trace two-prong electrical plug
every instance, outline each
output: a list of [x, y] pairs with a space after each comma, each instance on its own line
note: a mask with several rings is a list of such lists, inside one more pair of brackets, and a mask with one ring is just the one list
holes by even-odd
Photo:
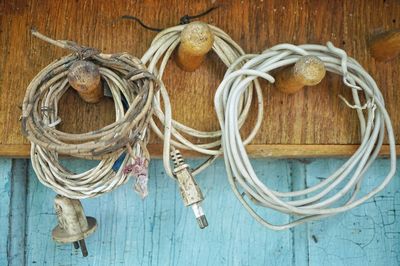
[[75, 199], [71, 199], [60, 195], [55, 196], [55, 208], [58, 220], [58, 224], [53, 230], [52, 234], [53, 238], [56, 242], [63, 243], [73, 243], [75, 249], [81, 248], [82, 254], [84, 257], [88, 256], [88, 252], [86, 247], [85, 238], [86, 238], [95, 231], [97, 226], [96, 219], [92, 217], [86, 217], [84, 213], [83, 208], [79, 200]]
[[174, 163], [174, 168], [173, 172], [179, 185], [180, 190], [183, 201], [185, 206], [191, 206], [197, 220], [199, 227], [203, 229], [208, 226], [208, 222], [201, 206], [201, 202], [204, 198], [201, 191], [194, 178], [189, 167], [185, 162], [179, 150], [174, 149], [171, 153], [171, 156]]

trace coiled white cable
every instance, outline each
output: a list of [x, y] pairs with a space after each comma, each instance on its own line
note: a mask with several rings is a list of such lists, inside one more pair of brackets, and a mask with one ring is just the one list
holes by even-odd
[[[289, 44], [279, 44], [258, 55], [251, 55], [240, 58], [235, 64], [248, 60], [240, 70], [229, 68], [224, 79], [218, 88], [214, 102], [222, 132], [222, 143], [227, 174], [231, 186], [236, 196], [251, 215], [259, 222], [270, 229], [279, 230], [287, 229], [305, 222], [319, 219], [349, 210], [365, 202], [379, 192], [387, 185], [394, 175], [396, 170], [396, 155], [394, 134], [390, 118], [385, 108], [384, 100], [376, 83], [357, 61], [350, 57], [342, 50], [333, 46], [329, 41], [326, 46], [309, 44], [296, 46]], [[305, 189], [288, 192], [281, 192], [270, 188], [258, 178], [252, 166], [239, 132], [238, 111], [239, 100], [249, 83], [260, 77], [274, 84], [274, 77], [268, 73], [278, 68], [293, 64], [303, 55], [313, 55], [319, 57], [324, 63], [327, 71], [343, 76], [343, 83], [352, 90], [354, 105], [346, 104], [355, 109], [359, 117], [361, 134], [360, 145], [356, 152], [338, 169], [328, 177], [319, 183]], [[365, 174], [376, 158], [382, 146], [385, 135], [385, 130], [390, 148], [390, 169], [379, 185], [365, 193], [360, 193], [360, 188]], [[282, 225], [273, 225], [255, 211], [245, 196], [257, 204], [287, 214], [297, 216], [298, 219]], [[363, 93], [365, 98], [365, 104], [361, 105], [359, 93]]]
[[[110, 191], [127, 182], [132, 174], [126, 167], [146, 167], [150, 158], [146, 148], [148, 140], [148, 123], [152, 113], [152, 102], [157, 83], [146, 69], [140, 60], [126, 53], [113, 55], [100, 53], [91, 48], [81, 47], [69, 41], [53, 40], [33, 30], [33, 34], [41, 39], [60, 47], [77, 51], [50, 64], [38, 73], [28, 86], [22, 107], [23, 111], [21, 119], [23, 132], [31, 142], [31, 156], [32, 166], [39, 180], [46, 186], [51, 188], [57, 193], [73, 199], [80, 199], [97, 196]], [[116, 117], [115, 122], [100, 129], [80, 134], [73, 134], [60, 131], [56, 127], [61, 121], [58, 115], [58, 104], [60, 99], [70, 87], [67, 76], [69, 69], [74, 62], [82, 59], [79, 53], [96, 51], [87, 59], [98, 67], [104, 86], [108, 87], [113, 97]], [[68, 155], [80, 158], [101, 160], [97, 166], [81, 173], [75, 173], [63, 166], [59, 160], [59, 154]], [[145, 196], [148, 190], [139, 188], [138, 192]]]
[[[221, 131], [202, 131], [192, 128], [172, 119], [172, 112], [167, 90], [162, 82], [159, 90], [156, 94], [153, 103], [154, 111], [154, 115], [150, 123], [153, 130], [164, 141], [163, 156], [164, 166], [168, 175], [173, 176], [169, 162], [171, 146], [182, 149], [191, 150], [207, 155], [212, 157], [194, 170], [193, 173], [195, 175], [212, 163], [215, 158], [221, 154], [220, 143]], [[180, 42], [180, 34], [186, 25], [180, 25], [174, 27], [168, 28], [159, 33], [154, 39], [150, 47], [144, 55], [141, 60], [147, 67], [149, 71], [155, 75], [160, 81], [162, 79], [166, 65], [173, 52]], [[262, 92], [257, 80], [248, 83], [248, 87], [243, 93], [243, 98], [240, 99], [238, 124], [241, 128], [249, 113], [254, 92], [256, 92], [259, 110], [255, 126], [246, 138], [245, 143], [249, 143], [253, 139], [261, 124], [263, 114], [262, 97]], [[219, 57], [226, 66], [236, 67], [231, 65], [234, 61], [245, 53], [237, 43], [232, 40], [225, 32], [215, 26], [209, 25], [214, 35], [214, 39], [213, 50]], [[194, 143], [187, 139], [184, 135], [204, 140], [201, 144]], [[163, 127], [163, 129], [156, 124], [157, 119]], [[163, 104], [163, 109], [161, 103], [161, 99]]]

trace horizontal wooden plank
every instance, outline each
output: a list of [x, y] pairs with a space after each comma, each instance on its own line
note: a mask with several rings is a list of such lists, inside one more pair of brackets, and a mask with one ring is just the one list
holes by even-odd
[[[400, 140], [400, 116], [396, 109], [400, 100], [399, 57], [387, 63], [376, 62], [368, 52], [367, 41], [373, 32], [398, 28], [400, 21], [400, 2], [395, 0], [379, 1], [358, 0], [354, 1], [283, 0], [263, 1], [166, 1], [121, 1], [113, 0], [59, 1], [20, 0], [0, 2], [0, 118], [0, 156], [27, 156], [28, 142], [20, 133], [20, 105], [30, 80], [44, 67], [57, 58], [69, 53], [32, 37], [29, 30], [33, 25], [40, 31], [56, 39], [67, 39], [111, 53], [126, 51], [140, 58], [149, 46], [156, 33], [147, 30], [131, 21], [117, 19], [123, 15], [129, 14], [141, 18], [146, 24], [157, 27], [166, 27], [178, 24], [180, 16], [198, 14], [214, 4], [223, 6], [200, 19], [223, 29], [249, 53], [256, 53], [278, 43], [325, 43], [330, 40], [337, 46], [346, 50], [349, 55], [357, 59], [375, 79], [382, 92], [395, 129], [396, 141]], [[305, 89], [294, 95], [283, 94], [264, 82], [262, 83], [266, 116], [261, 129], [254, 142], [260, 150], [253, 153], [262, 156], [268, 154], [285, 157], [300, 156], [303, 151], [305, 156], [346, 155], [351, 153], [350, 145], [360, 143], [357, 115], [338, 98], [339, 93], [348, 99], [352, 93], [343, 85], [340, 77], [328, 74], [322, 83], [315, 87]], [[163, 76], [171, 99], [174, 117], [179, 121], [201, 130], [216, 130], [218, 126], [213, 107], [213, 95], [224, 74], [226, 68], [212, 52], [200, 68], [193, 73], [183, 72], [172, 59]], [[84, 104], [75, 93], [69, 91], [61, 98], [60, 115], [63, 122], [59, 129], [70, 132], [82, 132], [101, 127], [114, 120], [113, 102], [109, 98], [96, 105]], [[243, 131], [249, 131], [255, 118], [254, 111]], [[151, 144], [162, 143], [152, 135]], [[316, 145], [310, 149], [292, 145]], [[325, 144], [340, 146], [327, 150]]]
[[[251, 144], [246, 147], [250, 157], [256, 158], [260, 157], [277, 158], [306, 158], [329, 157], [337, 157], [350, 156], [355, 152], [359, 145], [275, 145], [267, 144], [263, 145]], [[30, 144], [23, 144], [21, 145], [0, 145], [0, 157], [5, 157], [26, 158], [30, 156]], [[148, 148], [151, 154], [152, 158], [161, 158], [163, 146], [160, 144], [149, 144]], [[204, 157], [197, 153], [190, 151], [182, 151], [185, 156], [196, 158], [197, 157]], [[383, 145], [380, 155], [383, 156], [389, 155], [389, 145]], [[396, 149], [397, 153], [400, 153], [400, 145], [396, 145]]]

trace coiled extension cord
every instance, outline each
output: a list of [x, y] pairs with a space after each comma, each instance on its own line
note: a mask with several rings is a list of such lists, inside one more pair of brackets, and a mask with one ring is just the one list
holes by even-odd
[[[350, 57], [342, 50], [333, 46], [329, 41], [326, 46], [309, 44], [296, 46], [289, 44], [279, 44], [258, 55], [247, 55], [237, 60], [227, 72], [217, 91], [214, 102], [222, 132], [222, 143], [227, 174], [234, 193], [249, 213], [259, 222], [270, 229], [279, 230], [287, 229], [308, 221], [319, 219], [347, 211], [365, 202], [379, 192], [390, 182], [396, 171], [396, 155], [394, 134], [390, 118], [385, 107], [384, 99], [376, 83], [357, 61]], [[338, 169], [328, 177], [319, 183], [305, 189], [288, 192], [275, 191], [263, 183], [257, 176], [252, 166], [239, 132], [238, 111], [240, 100], [249, 83], [260, 77], [272, 83], [275, 81], [270, 72], [281, 67], [293, 64], [301, 57], [307, 55], [315, 55], [324, 62], [327, 71], [343, 76], [343, 83], [352, 90], [354, 105], [344, 100], [347, 105], [356, 110], [360, 122], [361, 144], [355, 153]], [[390, 148], [390, 169], [386, 176], [381, 183], [366, 193], [360, 193], [364, 175], [376, 158], [381, 148], [386, 133]], [[257, 204], [280, 212], [298, 217], [298, 219], [282, 225], [273, 225], [257, 213], [245, 196]], [[247, 61], [240, 70], [236, 70], [234, 65]], [[364, 94], [365, 104], [361, 104], [359, 93]]]
[[[159, 33], [153, 40], [150, 47], [143, 56], [141, 60], [147, 67], [149, 71], [155, 75], [161, 82], [160, 90], [155, 95], [153, 103], [154, 115], [150, 122], [153, 130], [164, 142], [163, 155], [164, 166], [167, 174], [173, 178], [173, 175], [170, 164], [170, 153], [173, 149], [171, 147], [187, 150], [192, 150], [211, 157], [193, 171], [193, 175], [197, 175], [202, 170], [208, 166], [221, 154], [220, 141], [221, 131], [201, 131], [190, 127], [172, 119], [172, 109], [167, 91], [162, 81], [165, 68], [173, 52], [180, 42], [180, 36], [182, 31], [186, 25], [180, 25], [174, 27], [168, 28]], [[224, 64], [228, 67], [244, 54], [244, 52], [237, 43], [230, 38], [224, 31], [212, 25], [208, 25], [211, 29], [214, 35], [214, 43], [212, 48]], [[254, 137], [261, 123], [262, 117], [262, 92], [257, 80], [248, 83], [248, 88], [244, 91], [239, 110], [239, 126], [242, 126], [249, 113], [253, 96], [255, 92], [257, 95], [259, 111], [256, 125], [246, 138], [245, 143], [249, 143]], [[194, 143], [187, 139], [184, 135], [203, 140], [200, 144]], [[155, 122], [158, 120], [162, 128]]]

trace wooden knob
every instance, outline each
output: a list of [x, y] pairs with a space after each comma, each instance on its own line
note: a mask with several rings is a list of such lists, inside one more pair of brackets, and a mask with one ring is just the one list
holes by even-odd
[[85, 101], [89, 103], [96, 103], [100, 101], [104, 93], [101, 84], [101, 79], [100, 72], [98, 66], [93, 63], [88, 61], [84, 61], [80, 60], [72, 64], [69, 70], [68, 75], [68, 79], [69, 83], [79, 94], [81, 98]]
[[211, 49], [213, 45], [214, 39], [213, 33], [210, 28], [206, 23], [200, 22], [192, 22], [185, 27], [181, 33], [181, 37], [180, 44], [178, 50], [177, 58], [178, 64], [183, 70], [191, 72], [195, 70], [200, 66], [204, 59], [204, 57]]
[[374, 35], [369, 42], [369, 46], [371, 54], [377, 61], [386, 61], [392, 59], [397, 56], [400, 52], [400, 29], [395, 29], [397, 30], [392, 30]]
[[310, 55], [302, 57], [297, 61], [293, 67], [286, 68], [282, 70], [275, 75], [275, 83], [278, 89], [283, 92], [291, 94], [297, 92], [305, 86], [311, 86], [316, 85], [321, 82], [325, 75], [326, 71], [324, 64], [318, 57]]

